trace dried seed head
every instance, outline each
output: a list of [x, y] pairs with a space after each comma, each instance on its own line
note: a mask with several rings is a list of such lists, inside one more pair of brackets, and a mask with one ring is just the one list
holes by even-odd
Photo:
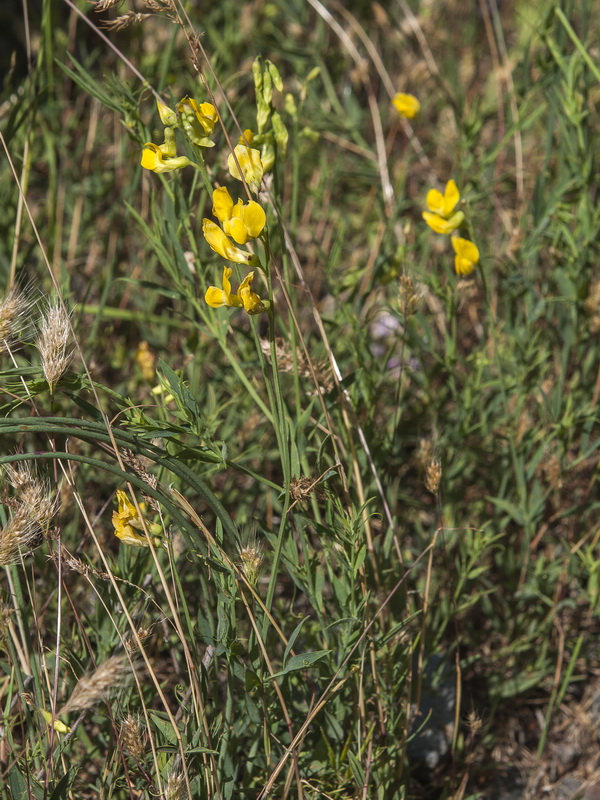
[[73, 352], [69, 347], [71, 336], [71, 325], [69, 315], [58, 299], [54, 299], [49, 303], [41, 323], [36, 344], [41, 356], [44, 375], [52, 394], [56, 384], [68, 368], [72, 360]]
[[[135, 454], [131, 449], [123, 449], [121, 453], [123, 461], [131, 467], [141, 479], [151, 487], [151, 488], [156, 489], [158, 482], [156, 476], [152, 475], [147, 471], [141, 458]], [[155, 507], [156, 502], [153, 498], [151, 505], [155, 510], [159, 509]], [[146, 459], [147, 463], [151, 463], [150, 459]]]
[[[125, 637], [124, 642], [125, 649], [131, 654], [136, 653], [139, 649], [138, 641], [133, 635]], [[140, 628], [137, 629], [137, 636], [142, 644], [152, 633], [152, 628]]]
[[559, 457], [555, 454], [551, 454], [545, 461], [543, 465], [543, 473], [548, 483], [554, 491], [558, 491], [562, 488], [563, 484], [561, 463]]
[[[304, 354], [298, 348], [295, 353], [290, 344], [278, 336], [275, 340], [275, 350], [278, 369], [283, 372], [293, 372], [297, 369], [299, 375], [313, 380], [313, 370], [317, 381], [319, 393], [324, 394], [331, 392], [334, 386], [334, 381], [330, 370], [325, 360], [312, 363], [312, 368]], [[271, 360], [271, 350], [270, 341], [261, 338], [260, 344], [263, 352], [269, 361]]]
[[425, 486], [427, 490], [434, 494], [437, 494], [442, 476], [442, 470], [440, 461], [437, 459], [433, 459], [427, 466], [425, 474]]
[[116, 7], [121, 6], [124, 0], [97, 0], [94, 3], [94, 10], [97, 12], [103, 12]]
[[326, 495], [322, 489], [316, 485], [319, 482], [307, 476], [299, 476], [297, 477], [293, 477], [290, 482], [290, 493], [293, 500], [300, 501], [308, 499], [311, 495], [315, 495], [317, 499], [321, 501], [325, 499]]
[[12, 288], [0, 302], [0, 354], [9, 351], [24, 329], [30, 321], [30, 316], [31, 302], [27, 292], [22, 292], [18, 289]]
[[127, 680], [132, 674], [131, 666], [125, 655], [120, 654], [110, 658], [98, 667], [91, 674], [81, 678], [75, 688], [71, 696], [57, 715], [61, 716], [72, 711], [85, 711], [107, 698]]
[[170, 775], [165, 789], [164, 800], [184, 800], [187, 796], [185, 777], [183, 773], [177, 772]]
[[7, 606], [2, 602], [0, 602], [0, 642], [4, 642], [7, 636], [8, 629], [10, 618], [14, 612], [14, 610]]
[[425, 472], [429, 464], [434, 458], [435, 449], [433, 441], [430, 439], [423, 438], [419, 440], [416, 456], [416, 460], [420, 471]]
[[0, 532], [0, 566], [5, 566], [19, 562], [22, 557], [29, 554], [43, 542], [43, 533], [40, 524], [28, 514], [23, 506], [19, 505], [4, 528]]
[[412, 276], [404, 274], [400, 276], [399, 291], [399, 299], [402, 312], [405, 318], [411, 316], [417, 309], [421, 300], [422, 294], [415, 285]]
[[256, 586], [258, 579], [263, 558], [260, 545], [254, 540], [245, 547], [240, 549], [240, 560], [242, 569], [246, 578], [251, 586]]
[[589, 328], [591, 333], [598, 333], [600, 330], [600, 280], [597, 280], [591, 284], [588, 296], [584, 303], [584, 307], [590, 318], [589, 321]]
[[467, 715], [466, 720], [466, 725], [469, 730], [471, 734], [475, 735], [482, 728], [483, 724], [483, 720], [479, 717], [477, 715], [472, 709]]
[[5, 464], [4, 469], [8, 483], [18, 492], [18, 503], [17, 508], [21, 509], [21, 512], [35, 522], [46, 532], [58, 509], [58, 500], [48, 481], [39, 478], [34, 469], [29, 462], [16, 462], [11, 464]]
[[104, 22], [99, 26], [107, 30], [116, 31], [122, 30], [135, 23], [139, 23], [151, 16], [150, 14], [138, 13], [130, 11], [111, 20]]
[[121, 724], [120, 729], [120, 740], [124, 751], [130, 755], [138, 761], [142, 760], [145, 753], [147, 737], [147, 733], [141, 724], [139, 719], [131, 715], [127, 715]]

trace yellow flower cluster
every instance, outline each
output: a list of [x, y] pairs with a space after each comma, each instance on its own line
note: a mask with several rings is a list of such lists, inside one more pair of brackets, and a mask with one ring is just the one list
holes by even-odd
[[[260, 204], [252, 199], [246, 202], [238, 198], [235, 203], [226, 187], [219, 187], [213, 191], [213, 214], [221, 224], [220, 226], [208, 218], [204, 218], [202, 226], [204, 237], [211, 248], [222, 257], [234, 263], [249, 266], [260, 266], [260, 261], [255, 254], [236, 246], [246, 244], [250, 240], [260, 237], [266, 225], [266, 214]], [[251, 288], [255, 272], [249, 272], [240, 285], [237, 294], [233, 293], [230, 280], [233, 270], [225, 265], [223, 271], [222, 288], [210, 286], [205, 295], [205, 301], [210, 307], [219, 308], [223, 306], [240, 307], [252, 315], [265, 311], [269, 305], [269, 301], [263, 301]], [[262, 160], [260, 151], [249, 146], [246, 142], [252, 142], [253, 134], [249, 130], [244, 132], [244, 137], [228, 157], [228, 167], [231, 176], [243, 182], [258, 194], [265, 170], [269, 167]]]
[[160, 145], [150, 142], [146, 143], [142, 152], [141, 167], [159, 173], [169, 172], [193, 164], [186, 156], [177, 156], [175, 137], [175, 129], [179, 128], [183, 130], [191, 142], [198, 147], [214, 147], [214, 142], [209, 138], [218, 120], [218, 115], [213, 105], [207, 102], [199, 104], [192, 98], [186, 96], [177, 105], [177, 113], [162, 102], [157, 100], [158, 113], [164, 126], [164, 142]]
[[457, 274], [466, 276], [472, 273], [478, 264], [480, 256], [477, 246], [471, 241], [461, 237], [455, 233], [465, 222], [465, 214], [456, 208], [460, 200], [460, 194], [455, 180], [448, 180], [443, 194], [435, 189], [429, 190], [426, 197], [426, 203], [428, 210], [422, 212], [423, 220], [438, 234], [452, 234], [451, 242], [455, 253], [455, 269]]

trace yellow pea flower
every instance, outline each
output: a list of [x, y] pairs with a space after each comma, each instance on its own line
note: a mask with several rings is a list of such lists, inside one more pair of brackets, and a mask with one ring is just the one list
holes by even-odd
[[203, 147], [213, 147], [215, 143], [211, 141], [210, 136], [218, 120], [218, 114], [214, 106], [210, 103], [206, 102], [199, 104], [192, 98], [186, 96], [179, 102], [177, 107], [181, 115], [182, 124], [185, 131], [191, 141], [198, 146]]
[[256, 145], [255, 149], [260, 146], [260, 157], [263, 169], [263, 173], [269, 172], [275, 163], [275, 152], [273, 144], [273, 134], [269, 132], [265, 134], [255, 135], [251, 129], [245, 129], [242, 137], [239, 138], [238, 143], [242, 145]]
[[231, 176], [239, 180], [245, 180], [253, 191], [258, 192], [263, 178], [264, 168], [261, 158], [260, 151], [243, 144], [238, 144], [228, 158], [228, 168]]
[[465, 219], [463, 211], [456, 212], [448, 220], [439, 215], [425, 211], [422, 212], [422, 216], [425, 221], [436, 233], [443, 234], [449, 234], [459, 228]]
[[457, 274], [466, 276], [471, 274], [477, 266], [480, 256], [478, 248], [472, 241], [456, 236], [451, 238], [451, 242], [455, 253], [455, 269]]
[[401, 116], [407, 119], [413, 119], [419, 114], [421, 106], [419, 100], [411, 94], [398, 93], [392, 98], [392, 103], [399, 114]]
[[429, 210], [422, 212], [423, 218], [426, 222], [435, 232], [443, 234], [448, 234], [460, 227], [464, 220], [464, 213], [461, 211], [455, 212], [455, 209], [460, 199], [460, 194], [457, 186], [455, 180], [450, 180], [446, 185], [444, 194], [435, 189], [429, 190], [426, 197], [426, 203]]
[[213, 191], [213, 213], [222, 224], [224, 232], [231, 237], [239, 244], [245, 244], [251, 238], [257, 238], [265, 227], [266, 217], [264, 210], [257, 202], [253, 201], [246, 203], [239, 199], [234, 203], [226, 187], [221, 187]]
[[443, 196], [438, 190], [434, 189], [429, 190], [426, 197], [426, 203], [430, 212], [438, 214], [446, 219], [450, 217], [460, 199], [460, 194], [455, 180], [449, 180], [446, 185]]
[[250, 272], [245, 278], [238, 289], [238, 294], [233, 294], [230, 280], [232, 273], [232, 269], [224, 266], [222, 282], [222, 289], [213, 286], [209, 287], [205, 295], [205, 302], [210, 306], [214, 308], [219, 308], [223, 306], [238, 307], [243, 307], [246, 312], [251, 315], [257, 314], [265, 311], [269, 305], [268, 301], [262, 301], [260, 297], [251, 289], [251, 285], [254, 278], [254, 272]]
[[164, 152], [165, 148], [150, 142], [144, 145], [141, 160], [141, 166], [146, 169], [159, 173], [170, 172], [187, 166], [191, 164], [190, 160], [186, 156], [174, 157], [170, 157]]
[[259, 261], [256, 255], [242, 250], [234, 245], [221, 228], [217, 224], [206, 218], [204, 218], [202, 227], [204, 236], [210, 247], [222, 257], [235, 263], [244, 264], [250, 266], [259, 265]]
[[[144, 532], [144, 522], [149, 533], [155, 536], [163, 530], [160, 525], [151, 523], [139, 513], [136, 507], [129, 499], [125, 491], [117, 490], [118, 510], [113, 512], [112, 519], [115, 534], [122, 542], [131, 546], [142, 547], [149, 547], [148, 540]], [[153, 542], [157, 547], [162, 545], [162, 541], [154, 537]], [[140, 511], [145, 512], [145, 503], [140, 503]], [[141, 531], [140, 535], [134, 528]]]

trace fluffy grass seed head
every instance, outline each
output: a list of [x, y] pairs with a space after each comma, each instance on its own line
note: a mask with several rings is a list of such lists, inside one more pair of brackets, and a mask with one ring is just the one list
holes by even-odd
[[124, 751], [138, 761], [142, 761], [146, 749], [147, 733], [141, 724], [139, 719], [131, 715], [127, 715], [123, 720], [120, 727], [120, 741]]
[[10, 350], [17, 339], [29, 322], [29, 313], [31, 306], [30, 298], [26, 292], [23, 292], [16, 288], [12, 288], [0, 302], [0, 355]]
[[262, 549], [256, 539], [252, 539], [248, 544], [239, 550], [241, 568], [250, 585], [256, 586], [260, 572], [260, 568], [262, 564], [263, 558]]
[[18, 563], [23, 556], [30, 553], [41, 544], [58, 509], [58, 500], [47, 481], [41, 480], [28, 463], [4, 465], [4, 471], [8, 482], [18, 493], [18, 497], [7, 525], [0, 532], [0, 566]]
[[23, 556], [27, 555], [40, 545], [43, 539], [42, 530], [39, 524], [28, 515], [23, 505], [19, 505], [15, 513], [13, 513], [6, 526], [0, 530], [0, 567], [18, 563]]
[[437, 494], [439, 488], [442, 475], [442, 470], [441, 463], [438, 458], [433, 458], [426, 467], [425, 476], [425, 486], [427, 490], [433, 494]]
[[51, 393], [70, 365], [73, 357], [73, 351], [70, 347], [71, 337], [71, 327], [70, 316], [59, 299], [55, 298], [49, 302], [40, 324], [36, 345], [41, 355], [43, 372]]
[[124, 653], [110, 657], [90, 674], [80, 679], [70, 697], [58, 714], [62, 716], [73, 711], [87, 711], [102, 701], [108, 699], [132, 674], [131, 666]]
[[185, 777], [183, 773], [179, 772], [172, 772], [168, 779], [164, 795], [164, 800], [184, 800], [187, 796]]

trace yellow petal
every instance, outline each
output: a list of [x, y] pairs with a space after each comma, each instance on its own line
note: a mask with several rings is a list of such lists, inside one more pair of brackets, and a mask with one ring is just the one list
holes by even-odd
[[456, 182], [453, 180], [449, 180], [445, 189], [444, 196], [443, 213], [441, 214], [447, 218], [451, 215], [460, 199], [460, 194]]
[[222, 222], [231, 219], [234, 206], [233, 201], [226, 187], [221, 187], [214, 190], [213, 195], [213, 206], [212, 213]]
[[264, 228], [266, 223], [266, 214], [262, 207], [255, 201], [250, 201], [243, 207], [241, 216], [251, 238], [256, 238], [260, 235]]
[[449, 220], [439, 215], [425, 211], [422, 212], [422, 216], [425, 221], [436, 233], [445, 234], [450, 234], [460, 226], [464, 220], [464, 212], [456, 212]]
[[240, 286], [238, 291], [238, 295], [246, 312], [251, 315], [260, 313], [266, 310], [267, 306], [263, 302], [259, 296], [251, 290], [251, 286], [254, 276], [254, 272], [250, 272], [246, 277]]
[[231, 236], [237, 244], [246, 244], [250, 237], [246, 226], [240, 217], [234, 217], [223, 225], [227, 234]]
[[453, 248], [456, 254], [455, 259], [455, 269], [458, 275], [468, 275], [472, 273], [479, 261], [480, 255], [477, 246], [471, 241], [458, 237], [453, 237], [451, 240]]
[[420, 111], [420, 103], [418, 99], [411, 94], [397, 93], [392, 100], [393, 105], [401, 116], [408, 119], [413, 119]]
[[225, 305], [229, 305], [227, 294], [223, 290], [213, 286], [212, 286], [207, 289], [205, 296], [205, 302], [210, 306], [214, 308], [219, 308]]
[[[188, 158], [184, 156], [172, 158], [166, 158], [161, 148], [153, 143], [146, 143], [142, 154], [141, 165], [145, 168], [160, 173], [168, 172], [188, 166], [191, 163]], [[162, 146], [168, 148], [168, 143]]]
[[143, 535], [136, 533], [130, 525], [123, 525], [118, 528], [115, 525], [115, 535], [126, 545], [138, 547], [147, 547], [149, 546], [147, 538]]
[[142, 151], [141, 166], [146, 169], [153, 171], [155, 171], [160, 162], [162, 155], [159, 148], [152, 143], [147, 143]]
[[220, 227], [210, 220], [205, 218], [203, 221], [203, 233], [206, 240], [210, 247], [221, 256], [226, 259], [235, 263], [250, 265], [257, 262], [256, 257], [249, 253], [242, 251], [233, 244]]
[[259, 151], [255, 149], [242, 144], [238, 144], [228, 158], [228, 168], [231, 175], [238, 180], [245, 180], [248, 185], [256, 191], [258, 190], [262, 181], [264, 171]]

